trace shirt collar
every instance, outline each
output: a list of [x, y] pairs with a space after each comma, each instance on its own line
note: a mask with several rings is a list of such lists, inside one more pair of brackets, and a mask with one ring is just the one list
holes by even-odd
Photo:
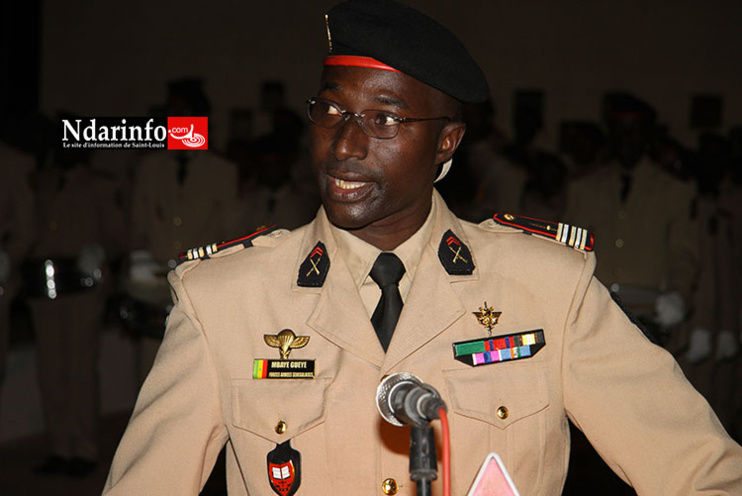
[[[330, 230], [336, 242], [338, 251], [345, 262], [353, 280], [359, 289], [365, 282], [372, 267], [381, 250], [362, 240], [345, 230], [336, 227], [330, 224]], [[435, 223], [436, 201], [435, 195], [433, 195], [429, 214], [425, 222], [416, 233], [392, 251], [402, 261], [405, 268], [405, 278], [413, 279], [424, 249], [430, 240]]]

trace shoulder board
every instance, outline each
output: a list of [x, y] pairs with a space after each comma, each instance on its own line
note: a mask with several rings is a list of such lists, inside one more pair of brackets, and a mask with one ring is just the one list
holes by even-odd
[[594, 238], [592, 233], [585, 229], [567, 224], [502, 213], [498, 213], [493, 216], [493, 220], [498, 224], [521, 230], [525, 234], [532, 234], [550, 239], [556, 242], [575, 249], [589, 252], [594, 250]]
[[240, 245], [246, 248], [252, 246], [252, 242], [255, 238], [271, 233], [278, 227], [274, 224], [273, 226], [262, 228], [252, 234], [230, 241], [219, 243], [215, 243], [195, 248], [193, 248], [179, 254], [178, 258], [178, 262], [182, 262], [200, 259], [208, 259], [213, 255], [225, 249]]

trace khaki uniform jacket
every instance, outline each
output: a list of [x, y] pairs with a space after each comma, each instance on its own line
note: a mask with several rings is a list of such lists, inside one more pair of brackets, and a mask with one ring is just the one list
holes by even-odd
[[620, 200], [622, 168], [616, 163], [609, 164], [570, 184], [565, 219], [589, 230], [595, 235], [595, 244], [599, 259], [596, 275], [600, 281], [609, 286], [617, 284], [663, 291], [678, 291], [688, 305], [698, 269], [699, 248], [698, 228], [691, 218], [692, 203], [694, 196], [693, 185], [681, 183], [645, 158], [634, 168], [630, 192], [624, 204]]
[[[691, 388], [668, 352], [650, 343], [613, 303], [606, 289], [592, 277], [595, 257], [488, 221], [476, 225], [456, 219], [437, 195], [433, 234], [426, 246], [387, 354], [382, 350], [356, 288], [333, 239], [323, 210], [312, 223], [293, 232], [279, 231], [255, 239], [252, 247], [220, 257], [181, 265], [169, 276], [177, 299], [155, 366], [144, 384], [128, 428], [117, 451], [104, 492], [111, 495], [196, 495], [204, 483], [221, 448], [226, 442], [229, 495], [271, 495], [265, 455], [287, 439], [301, 455], [301, 495], [339, 494], [380, 495], [382, 480], [393, 477], [401, 486], [398, 494], [413, 495], [416, 487], [408, 478], [408, 430], [384, 422], [375, 407], [376, 386], [385, 375], [403, 371], [415, 374], [438, 390], [448, 405], [452, 440], [452, 492], [465, 495], [488, 452], [498, 452], [522, 495], [560, 495], [569, 459], [568, 416], [576, 422], [615, 471], [641, 494], [686, 495], [708, 488], [719, 489], [714, 494], [742, 494], [742, 449], [726, 435], [705, 401]], [[452, 343], [488, 336], [473, 314], [485, 302], [502, 313], [492, 335], [543, 329], [546, 346], [531, 358], [472, 367], [453, 359]], [[316, 359], [316, 379], [253, 379], [253, 359], [278, 357], [278, 350], [267, 346], [263, 337], [288, 328], [310, 340], [306, 346], [291, 351], [290, 359]], [[449, 228], [470, 250], [475, 269], [471, 275], [449, 275], [438, 258], [439, 243]], [[297, 283], [299, 267], [320, 240], [331, 263], [322, 287], [300, 287]], [[497, 416], [500, 406], [507, 407], [509, 414]], [[283, 420], [286, 432], [275, 428]]]

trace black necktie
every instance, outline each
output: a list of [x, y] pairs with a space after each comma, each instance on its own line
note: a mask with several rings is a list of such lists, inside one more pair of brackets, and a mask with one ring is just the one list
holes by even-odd
[[176, 156], [176, 161], [178, 162], [177, 177], [178, 183], [181, 187], [183, 185], [188, 174], [188, 169], [187, 165], [189, 160], [189, 158], [185, 153], [181, 153]]
[[382, 346], [386, 352], [403, 306], [402, 300], [398, 285], [405, 271], [404, 266], [397, 256], [392, 253], [383, 252], [379, 255], [370, 272], [371, 278], [380, 286], [382, 294], [378, 304], [371, 318], [372, 323]]
[[620, 198], [622, 203], [625, 203], [628, 196], [630, 192], [632, 183], [632, 176], [629, 174], [624, 174], [620, 177], [622, 182], [621, 187]]

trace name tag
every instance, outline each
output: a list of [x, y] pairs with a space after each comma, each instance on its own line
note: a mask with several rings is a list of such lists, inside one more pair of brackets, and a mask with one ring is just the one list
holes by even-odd
[[315, 360], [283, 360], [261, 359], [254, 359], [253, 379], [313, 379], [315, 376]]

